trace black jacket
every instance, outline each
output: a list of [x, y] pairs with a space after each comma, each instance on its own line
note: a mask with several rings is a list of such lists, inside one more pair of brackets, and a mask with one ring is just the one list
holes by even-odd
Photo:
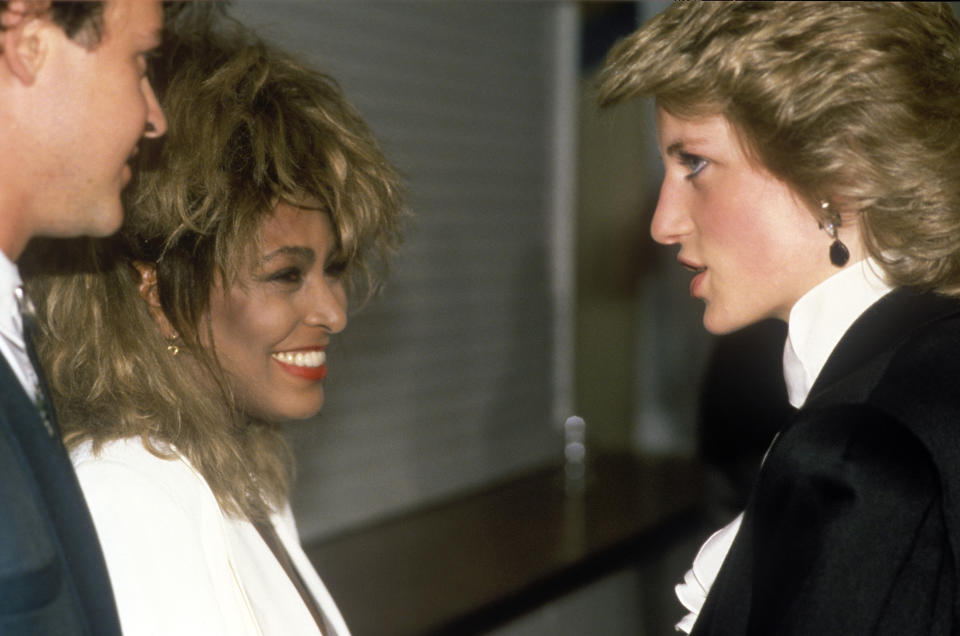
[[866, 311], [844, 335], [821, 372], [803, 407], [780, 433], [763, 464], [740, 529], [693, 630], [693, 635], [831, 635], [886, 634], [902, 636], [960, 633], [957, 575], [960, 570], [960, 301], [904, 289], [890, 293]]
[[64, 635], [119, 636], [120, 628], [104, 560], [88, 510], [68, 456], [58, 436], [49, 434], [34, 404], [28, 397], [4, 358], [0, 355], [0, 636], [55, 636]]

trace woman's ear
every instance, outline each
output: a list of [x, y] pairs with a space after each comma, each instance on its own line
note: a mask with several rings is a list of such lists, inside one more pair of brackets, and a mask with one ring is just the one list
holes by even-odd
[[164, 313], [160, 302], [156, 274], [156, 268], [154, 264], [134, 260], [133, 265], [140, 275], [139, 293], [145, 302], [163, 338], [167, 340], [175, 340], [179, 335]]

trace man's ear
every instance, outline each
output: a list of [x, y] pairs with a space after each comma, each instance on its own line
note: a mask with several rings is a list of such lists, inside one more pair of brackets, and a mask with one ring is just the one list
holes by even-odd
[[48, 19], [39, 3], [28, 0], [11, 0], [0, 14], [0, 24], [4, 28], [0, 33], [0, 50], [3, 62], [12, 75], [28, 86], [33, 84], [47, 56], [49, 43], [46, 38], [52, 34], [51, 29], [59, 28]]
[[163, 338], [167, 340], [176, 339], [179, 335], [164, 313], [160, 302], [156, 274], [155, 264], [134, 260], [133, 265], [140, 274], [139, 292], [146, 304]]

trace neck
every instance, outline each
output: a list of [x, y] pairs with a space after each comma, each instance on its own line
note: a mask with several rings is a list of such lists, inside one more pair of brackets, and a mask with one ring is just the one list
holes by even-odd
[[12, 261], [16, 262], [22, 254], [30, 240], [36, 234], [37, 216], [36, 212], [33, 208], [28, 188], [23, 187], [24, 180], [13, 177], [14, 168], [10, 168], [11, 172], [5, 173], [1, 172], [8, 167], [7, 162], [0, 158], [0, 219], [0, 250]]
[[32, 236], [28, 225], [22, 217], [22, 215], [5, 215], [0, 212], [0, 249], [11, 261], [16, 262], [22, 254]]

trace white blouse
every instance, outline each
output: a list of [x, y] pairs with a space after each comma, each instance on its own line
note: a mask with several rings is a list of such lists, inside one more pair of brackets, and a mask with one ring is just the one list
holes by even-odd
[[[316, 624], [292, 582], [251, 523], [224, 515], [204, 478], [182, 456], [163, 460], [147, 451], [138, 438], [108, 442], [96, 456], [88, 443], [77, 448], [71, 455], [102, 546], [124, 635], [280, 636], [320, 634]], [[338, 609], [301, 547], [289, 506], [270, 520], [306, 585], [316, 599], [326, 619], [328, 636], [348, 636], [349, 632]]]
[[[788, 323], [788, 334], [783, 353], [783, 366], [789, 401], [796, 409], [801, 407], [830, 355], [850, 326], [873, 304], [893, 289], [884, 279], [874, 260], [868, 258], [838, 272], [813, 288], [800, 298], [791, 310]], [[691, 568], [675, 589], [678, 598], [688, 612], [675, 627], [679, 631], [690, 633], [712, 585], [740, 527], [743, 512], [730, 523], [710, 536], [700, 549]]]

